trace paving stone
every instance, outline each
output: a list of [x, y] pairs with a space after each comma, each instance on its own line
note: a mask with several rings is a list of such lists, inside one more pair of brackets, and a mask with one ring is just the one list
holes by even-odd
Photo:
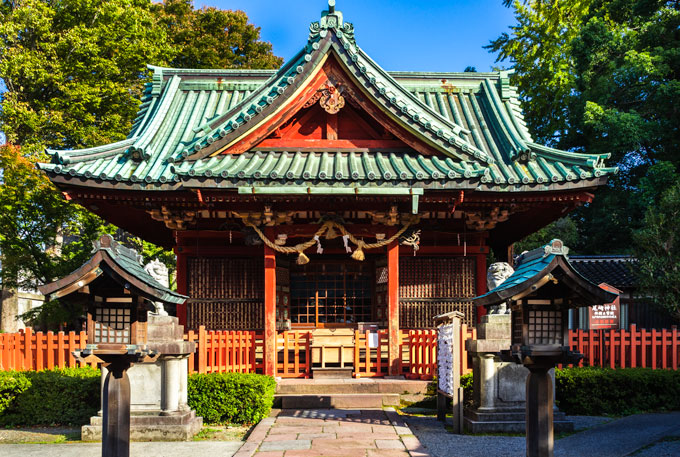
[[327, 448], [359, 448], [370, 449], [375, 448], [375, 440], [371, 439], [338, 438], [339, 439], [320, 439], [312, 440], [312, 448], [318, 449]]
[[284, 457], [321, 457], [319, 456], [327, 457], [366, 457], [366, 449], [362, 448], [341, 448], [339, 449], [320, 449], [298, 450], [287, 451]]
[[299, 434], [297, 439], [306, 439], [310, 440], [319, 439], [334, 439], [337, 437], [335, 433], [302, 433], [300, 434]]
[[411, 435], [413, 434], [409, 427], [405, 426], [394, 426], [394, 428], [397, 434], [400, 435]]
[[269, 431], [269, 435], [279, 435], [283, 434], [292, 435], [296, 435], [300, 433], [322, 433], [322, 426], [313, 426], [276, 426], [272, 427]]
[[258, 442], [245, 442], [239, 449], [239, 451], [254, 451], [258, 448], [260, 443]]
[[257, 452], [254, 457], [283, 457], [284, 453], [284, 451], [267, 451], [263, 452]]
[[337, 434], [337, 438], [351, 438], [359, 440], [365, 440], [388, 439], [399, 439], [399, 436], [394, 433], [382, 433], [384, 432], [376, 433], [369, 432], [353, 433], [349, 433], [345, 434], [338, 432]]
[[378, 449], [395, 449], [404, 450], [405, 448], [403, 443], [398, 439], [392, 439], [386, 440], [380, 439], [376, 439], [375, 442]]
[[287, 417], [278, 417], [275, 426], [315, 426], [328, 424], [328, 422], [324, 419], [307, 418]]
[[402, 436], [401, 439], [405, 446], [408, 451], [412, 452], [416, 451], [426, 453], [425, 449], [420, 442], [417, 437], [413, 436]]
[[374, 432], [391, 433], [397, 433], [392, 425], [388, 423], [388, 424], [384, 425], [376, 424], [372, 425], [372, 429]]
[[367, 457], [409, 457], [409, 453], [405, 451], [393, 449], [377, 449], [375, 450], [368, 450]]
[[302, 449], [309, 449], [311, 445], [311, 440], [280, 440], [278, 441], [263, 442], [260, 446], [260, 451], [282, 451]]

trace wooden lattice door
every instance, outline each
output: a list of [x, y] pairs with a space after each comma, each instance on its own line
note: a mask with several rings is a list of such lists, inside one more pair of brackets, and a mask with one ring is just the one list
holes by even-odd
[[293, 326], [322, 328], [329, 327], [354, 327], [357, 322], [371, 321], [372, 317], [373, 275], [373, 267], [371, 262], [328, 261], [324, 262], [314, 261], [302, 266], [296, 265], [291, 268], [290, 281], [291, 286], [290, 313]]

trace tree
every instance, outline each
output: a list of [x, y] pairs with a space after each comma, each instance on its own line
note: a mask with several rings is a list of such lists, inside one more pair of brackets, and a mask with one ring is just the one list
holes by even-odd
[[[31, 165], [45, 158], [45, 148], [63, 149], [89, 147], [125, 139], [137, 112], [144, 84], [150, 79], [146, 64], [212, 67], [276, 68], [282, 60], [272, 54], [270, 44], [259, 41], [259, 29], [247, 23], [246, 13], [217, 10], [213, 8], [195, 10], [189, 0], [171, 0], [164, 4], [154, 4], [149, 0], [23, 0], [19, 2], [6, 0], [0, 3], [0, 77], [7, 90], [1, 94], [0, 127], [8, 142], [18, 147], [4, 147], [0, 161], [0, 251], [3, 257], [2, 287], [48, 282], [68, 273], [87, 259], [90, 253], [90, 243], [103, 230], [116, 232], [100, 219], [78, 206], [65, 202], [46, 178]], [[174, 254], [140, 240], [137, 246], [147, 261], [153, 254], [174, 269]], [[58, 256], [54, 250], [61, 235], [68, 239]], [[63, 316], [50, 314], [46, 308], [43, 317], [63, 322]]]
[[[112, 231], [98, 218], [81, 207], [64, 201], [44, 174], [37, 170], [32, 162], [23, 156], [19, 148], [7, 145], [0, 148], [0, 168], [2, 175], [0, 190], [0, 249], [3, 259], [0, 275], [0, 284], [4, 290], [21, 287], [32, 291], [39, 284], [49, 282], [74, 270], [87, 260], [91, 254], [91, 244], [101, 232]], [[71, 322], [78, 312], [59, 306], [55, 303], [49, 303], [31, 317], [41, 322]], [[73, 240], [59, 247], [57, 240], [63, 236]]]
[[680, 61], [676, 57], [680, 51], [680, 4], [674, 1], [654, 0], [532, 0], [505, 4], [514, 8], [517, 25], [489, 45], [490, 50], [498, 53], [498, 60], [511, 60], [516, 70], [514, 77], [523, 100], [527, 122], [539, 141], [567, 150], [612, 154], [609, 163], [620, 166], [620, 174], [610, 179], [608, 187], [600, 190], [594, 202], [573, 214], [579, 233], [579, 251], [591, 253], [629, 250], [632, 243], [632, 233], [641, 226], [646, 210], [641, 185], [653, 164], [666, 161], [678, 167], [680, 159], [676, 152], [680, 144], [680, 131], [676, 126], [679, 115], [680, 89]]
[[515, 254], [520, 254], [525, 251], [529, 251], [544, 245], [553, 239], [559, 239], [563, 241], [564, 245], [570, 248], [578, 244], [578, 233], [576, 225], [572, 219], [565, 217], [553, 222], [547, 226], [528, 236], [514, 245], [514, 250]]
[[635, 253], [638, 260], [637, 274], [640, 293], [654, 299], [656, 303], [668, 310], [676, 319], [680, 319], [680, 178], [674, 184], [664, 192], [657, 206], [652, 206], [647, 210], [644, 221], [644, 227], [636, 232], [634, 236], [635, 244]]
[[172, 67], [191, 68], [239, 68], [272, 69], [278, 68], [283, 62], [282, 58], [273, 55], [271, 43], [259, 41], [260, 29], [249, 23], [247, 15], [242, 11], [221, 10], [213, 7], [194, 9], [192, 0], [168, 0], [164, 2], [153, 5], [153, 11], [157, 15], [159, 24], [167, 31], [170, 41], [175, 47], [175, 53], [168, 63]]

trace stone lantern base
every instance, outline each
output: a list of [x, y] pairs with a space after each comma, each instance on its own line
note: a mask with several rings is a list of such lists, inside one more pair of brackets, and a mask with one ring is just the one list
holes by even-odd
[[[187, 392], [188, 356], [195, 351], [195, 343], [183, 341], [183, 328], [179, 325], [177, 317], [148, 315], [148, 336], [147, 349], [161, 354], [154, 363], [141, 363], [133, 365], [127, 372], [130, 382], [131, 412], [130, 423], [130, 439], [144, 441], [172, 441], [189, 440], [202, 428], [202, 420], [187, 404]], [[102, 439], [102, 418], [100, 410], [99, 415], [91, 417], [90, 424], [81, 428], [82, 441], [97, 441]], [[102, 380], [106, 378], [107, 369], [102, 367]]]
[[[163, 416], [151, 413], [143, 414], [132, 412], [130, 423], [130, 440], [135, 441], [187, 441], [192, 439], [200, 430], [202, 426], [202, 417], [197, 417], [193, 409], [173, 416]], [[102, 437], [102, 415], [92, 416], [89, 425], [84, 425], [81, 429], [82, 441], [100, 441]]]
[[[526, 429], [526, 379], [530, 371], [522, 365], [511, 362], [500, 361], [499, 352], [510, 348], [510, 315], [484, 315], [478, 327], [478, 339], [466, 341], [466, 349], [473, 357], [473, 376], [474, 406], [464, 410], [464, 425], [466, 430], [472, 433], [524, 433]], [[565, 414], [555, 408], [553, 412], [553, 423], [555, 432], [566, 432], [573, 431], [574, 423], [565, 419]], [[552, 375], [554, 384], [554, 370], [550, 370]]]

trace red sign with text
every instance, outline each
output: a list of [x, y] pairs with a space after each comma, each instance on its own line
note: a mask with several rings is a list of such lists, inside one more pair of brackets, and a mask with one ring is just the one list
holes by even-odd
[[[620, 299], [619, 296], [611, 303], [600, 305], [591, 306], [589, 309], [589, 317], [588, 328], [592, 330], [605, 329], [616, 329], [620, 328]], [[598, 286], [603, 289], [620, 295], [621, 291], [605, 283], [603, 283]]]

